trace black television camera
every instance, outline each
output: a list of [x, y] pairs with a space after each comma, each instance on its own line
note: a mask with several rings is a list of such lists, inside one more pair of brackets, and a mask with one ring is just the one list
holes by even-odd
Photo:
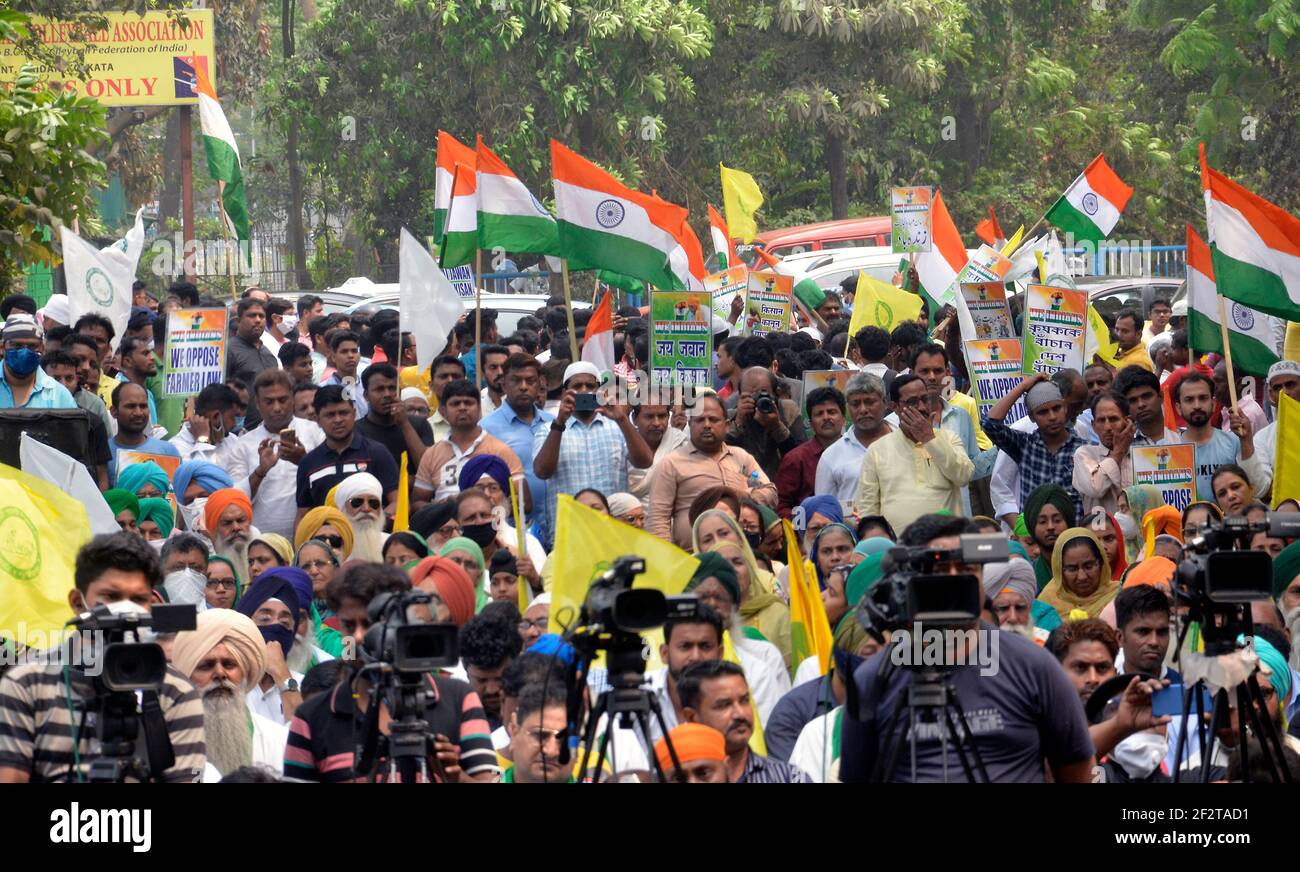
[[[116, 783], [132, 777], [142, 781], [158, 780], [176, 762], [159, 701], [158, 691], [164, 683], [167, 667], [166, 654], [157, 642], [140, 642], [139, 630], [150, 629], [156, 633], [172, 633], [196, 628], [196, 608], [192, 605], [155, 605], [150, 613], [115, 613], [103, 604], [67, 623], [78, 631], [79, 649], [77, 671], [91, 680], [96, 700], [94, 723], [98, 752], [89, 765], [89, 781]], [[145, 754], [142, 760], [138, 747], [142, 721]], [[126, 641], [129, 632], [135, 641]]]
[[[438, 669], [454, 667], [459, 661], [458, 630], [454, 624], [433, 622], [432, 594], [415, 589], [376, 595], [366, 610], [371, 624], [364, 637], [360, 653], [363, 665], [357, 677], [369, 678], [368, 705], [357, 733], [354, 772], [375, 776], [377, 763], [383, 758], [389, 761], [389, 777], [408, 784], [428, 779], [428, 759], [435, 759], [425, 716], [429, 700], [428, 674]], [[380, 708], [387, 707], [390, 718], [389, 735], [383, 736], [379, 728]]]
[[1251, 603], [1271, 600], [1272, 561], [1266, 552], [1249, 550], [1250, 538], [1262, 531], [1276, 538], [1300, 537], [1300, 513], [1271, 513], [1264, 521], [1250, 523], [1244, 516], [1231, 516], [1206, 523], [1196, 537], [1185, 544], [1184, 555], [1174, 579], [1173, 591], [1176, 601], [1188, 607], [1188, 620], [1198, 623], [1205, 641], [1207, 655], [1213, 656], [1236, 650], [1238, 636], [1252, 634]]
[[870, 590], [858, 607], [858, 619], [870, 635], [879, 643], [884, 644], [884, 633], [920, 624], [940, 629], [967, 626], [979, 620], [984, 600], [983, 590], [979, 580], [971, 573], [952, 574], [935, 572], [944, 564], [972, 565], [1009, 560], [1008, 539], [998, 534], [961, 535], [959, 547], [952, 549], [937, 549], [924, 546], [896, 547], [887, 552], [888, 567], [884, 578]]

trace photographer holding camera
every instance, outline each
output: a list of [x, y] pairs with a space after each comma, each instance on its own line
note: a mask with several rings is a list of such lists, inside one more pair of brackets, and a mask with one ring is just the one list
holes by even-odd
[[728, 444], [741, 447], [754, 457], [769, 479], [775, 480], [782, 457], [804, 441], [804, 428], [798, 408], [793, 402], [777, 399], [777, 379], [771, 370], [755, 366], [743, 371], [740, 381], [740, 394], [726, 439]]
[[[991, 664], [977, 664], [969, 650], [944, 652], [950, 663], [941, 667], [964, 712], [964, 727], [990, 781], [1043, 781], [1048, 767], [1057, 782], [1089, 782], [1094, 766], [1093, 747], [1077, 692], [1050, 654], [1019, 634], [1000, 633]], [[907, 663], [907, 642], [899, 641], [912, 633], [895, 632], [890, 644], [855, 671], [842, 723], [840, 780], [846, 782], [871, 780], [895, 725], [893, 718], [908, 715], [898, 704], [919, 676], [912, 668], [888, 668], [891, 664]], [[931, 781], [964, 778], [954, 738], [941, 723], [918, 723], [917, 731], [909, 735], [905, 723], [897, 768], [880, 774], [885, 781], [908, 781], [910, 755], [914, 750], [916, 781]], [[961, 561], [962, 537], [978, 530], [967, 518], [925, 514], [903, 531], [899, 545], [954, 552], [958, 555], [934, 564], [932, 574], [982, 577], [981, 566]], [[953, 633], [973, 648], [978, 634], [999, 632], [994, 626], [975, 621]], [[920, 624], [905, 629], [915, 633]]]
[[[285, 774], [288, 779], [332, 783], [369, 781], [371, 773], [357, 770], [371, 698], [372, 681], [363, 671], [367, 665], [359, 659], [350, 659], [346, 676], [331, 690], [308, 699], [296, 710], [285, 751]], [[423, 678], [425, 733], [434, 737], [432, 744], [435, 759], [428, 759], [430, 776], [452, 782], [492, 782], [499, 775], [487, 720], [479, 698], [465, 682], [426, 671]], [[373, 624], [369, 609], [373, 601], [386, 594], [398, 596], [411, 592], [411, 579], [396, 567], [378, 564], [354, 565], [331, 581], [326, 593], [330, 608], [336, 612], [351, 651], [368, 653], [367, 632]], [[396, 719], [386, 703], [378, 714], [378, 732], [388, 737]], [[387, 760], [375, 761], [375, 780], [386, 780]]]
[[[86, 673], [83, 665], [54, 664], [13, 666], [0, 681], [0, 782], [61, 781], [86, 781], [98, 756], [95, 726], [99, 703], [96, 679]], [[128, 532], [97, 536], [78, 551], [74, 573], [74, 587], [67, 600], [75, 615], [104, 605], [113, 615], [147, 614], [158, 600], [155, 590], [163, 584], [163, 574], [157, 553], [146, 541]], [[175, 760], [169, 768], [151, 776], [166, 782], [196, 782], [205, 767], [203, 706], [199, 694], [183, 674], [168, 665], [161, 685], [144, 696], [155, 695]], [[70, 642], [74, 664], [92, 652], [102, 666], [103, 650], [87, 651], [77, 646], [80, 636]]]

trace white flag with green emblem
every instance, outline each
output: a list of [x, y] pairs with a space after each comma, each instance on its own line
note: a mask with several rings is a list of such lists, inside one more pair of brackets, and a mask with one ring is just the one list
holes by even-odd
[[144, 229], [141, 209], [136, 214], [134, 226], [121, 240], [101, 250], [97, 250], [64, 224], [60, 228], [71, 325], [84, 315], [95, 314], [108, 318], [115, 330], [110, 346], [115, 351], [125, 331], [131, 310], [133, 298], [132, 286], [136, 277], [136, 268], [144, 245]]

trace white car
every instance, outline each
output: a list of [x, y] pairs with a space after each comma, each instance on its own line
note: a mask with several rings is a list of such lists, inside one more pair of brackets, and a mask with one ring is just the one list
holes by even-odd
[[[524, 316], [534, 315], [536, 311], [546, 305], [548, 296], [538, 294], [504, 294], [483, 292], [481, 296], [483, 308], [497, 311], [497, 324], [500, 335], [504, 337], [514, 333], [518, 323]], [[373, 293], [344, 310], [348, 312], [363, 311], [369, 314], [384, 308], [397, 309], [399, 305], [399, 285], [394, 284], [371, 284]], [[467, 313], [475, 309], [475, 297], [462, 297], [461, 302]], [[590, 308], [590, 302], [572, 301], [574, 310]]]

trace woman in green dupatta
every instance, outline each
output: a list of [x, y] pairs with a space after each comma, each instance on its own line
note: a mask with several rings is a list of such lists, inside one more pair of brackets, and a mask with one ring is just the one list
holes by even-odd
[[789, 607], [772, 592], [763, 589], [754, 583], [760, 571], [747, 544], [739, 545], [730, 540], [720, 540], [713, 543], [710, 551], [719, 553], [730, 563], [736, 574], [741, 595], [738, 612], [746, 636], [770, 642], [780, 651], [789, 670], [792, 657], [792, 633]]

